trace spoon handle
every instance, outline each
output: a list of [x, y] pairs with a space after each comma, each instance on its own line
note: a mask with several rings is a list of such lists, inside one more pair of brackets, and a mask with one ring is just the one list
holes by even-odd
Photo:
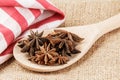
[[102, 35], [107, 33], [115, 29], [120, 28], [120, 13], [116, 15], [103, 21], [96, 24], [97, 29], [100, 31], [100, 35], [102, 36]]

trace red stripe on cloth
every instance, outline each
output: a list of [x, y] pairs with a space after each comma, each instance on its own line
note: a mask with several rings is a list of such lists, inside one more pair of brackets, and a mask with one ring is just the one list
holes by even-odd
[[36, 9], [30, 9], [30, 10], [35, 17], [36, 18], [40, 16], [41, 12], [40, 10]]
[[17, 6], [22, 7], [19, 3], [14, 0], [0, 0], [0, 6]]
[[1, 55], [0, 53], [0, 56], [3, 56], [8, 54], [12, 54], [14, 46], [16, 42], [13, 43], [9, 46], [8, 47]]
[[60, 15], [62, 20], [64, 17], [64, 13], [55, 7], [45, 0], [37, 0], [37, 2], [44, 6], [46, 9], [46, 10], [50, 10], [55, 12], [59, 14], [59, 17]]
[[14, 39], [14, 35], [12, 31], [4, 26], [0, 24], [0, 31], [3, 35], [7, 43], [8, 46]]
[[8, 12], [8, 15], [12, 17], [12, 18], [18, 22], [21, 27], [21, 30], [24, 31], [28, 26], [28, 24], [25, 18], [13, 7], [8, 7], [10, 8], [6, 7], [2, 7], [1, 9], [3, 9], [7, 14]]

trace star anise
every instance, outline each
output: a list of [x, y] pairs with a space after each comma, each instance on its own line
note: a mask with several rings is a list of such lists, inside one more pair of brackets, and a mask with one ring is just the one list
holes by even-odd
[[[71, 52], [70, 48], [71, 50], [73, 47], [73, 45], [71, 46], [68, 45], [68, 41], [66, 39], [62, 39], [62, 40], [58, 46], [59, 47], [57, 47], [59, 51], [62, 50], [61, 54], [66, 54], [70, 56], [72, 55], [70, 54]], [[64, 51], [64, 52], [63, 53], [63, 51]]]
[[44, 64], [43, 57], [43, 55], [37, 54], [34, 55], [36, 56], [32, 56], [27, 59], [35, 63], [40, 64]]
[[60, 55], [58, 57], [57, 55], [56, 63], [61, 64], [66, 64], [69, 59], [68, 58], [68, 57]]
[[80, 51], [75, 48], [76, 44], [77, 41], [77, 43], [83, 40], [83, 38], [81, 38], [75, 34], [64, 30], [54, 30], [54, 33], [48, 35], [47, 37], [54, 48], [55, 46], [56, 48], [58, 53], [64, 55], [62, 54], [66, 54], [70, 56], [71, 56], [72, 52], [73, 54], [80, 53]]
[[36, 55], [39, 55], [39, 58], [35, 60], [37, 61], [40, 62], [38, 61], [43, 61], [45, 65], [49, 64], [53, 62], [55, 62], [55, 58], [54, 57], [58, 56], [58, 53], [57, 53], [55, 48], [50, 49], [50, 45], [49, 43], [47, 47], [47, 44], [46, 43], [42, 46], [40, 46], [40, 50], [38, 51], [36, 51]]
[[22, 40], [17, 43], [19, 43], [18, 46], [21, 47], [21, 52], [28, 52], [30, 56], [36, 55], [35, 54], [35, 48], [32, 46], [31, 45], [32, 42], [30, 42], [27, 40]]
[[43, 34], [43, 30], [41, 33], [38, 33], [38, 31], [34, 32], [31, 30], [30, 31], [30, 35], [28, 35], [28, 39], [31, 43], [30, 47], [31, 46], [33, 46], [37, 48], [35, 49], [39, 49], [39, 45], [43, 45], [43, 40], [42, 42], [41, 38]]
[[38, 31], [34, 32], [31, 30], [30, 31], [30, 35], [27, 36], [30, 38], [28, 38], [30, 41], [34, 38], [36, 37], [41, 38], [43, 34], [43, 30], [41, 33], [38, 33]]
[[22, 40], [18, 41], [18, 46], [21, 48], [23, 48], [25, 44], [25, 41], [27, 40]]
[[58, 37], [63, 38], [61, 39], [65, 38], [63, 39], [67, 38], [67, 39], [75, 42], [79, 42], [83, 40], [83, 38], [81, 38], [75, 34], [64, 30], [54, 30], [54, 31]]
[[38, 64], [47, 65], [60, 64], [64, 64], [69, 60], [68, 57], [68, 56], [72, 56], [70, 55], [74, 54], [82, 52], [80, 51], [77, 49], [76, 50], [76, 46], [81, 40], [82, 42], [83, 38], [81, 38], [75, 34], [64, 30], [54, 30], [54, 33], [50, 34], [47, 34], [49, 35], [43, 37], [43, 32], [39, 33], [37, 32], [39, 31], [33, 32], [31, 29], [30, 34], [29, 36], [28, 34], [28, 38], [20, 41], [19, 40], [18, 45], [21, 49], [21, 52], [28, 52], [29, 54], [29, 58], [30, 56], [29, 60]]
[[22, 52], [28, 52], [30, 48], [30, 44], [28, 40], [23, 40], [19, 41], [19, 42], [18, 46], [22, 48], [21, 51]]
[[30, 33], [32, 34], [28, 35], [28, 38], [20, 41], [19, 40], [18, 45], [21, 49], [22, 47], [21, 52], [28, 52], [30, 56], [34, 56], [35, 55], [35, 51], [38, 50], [39, 50], [39, 46], [44, 44], [44, 42], [48, 42], [48, 40], [46, 38], [42, 37], [43, 33], [44, 32], [38, 33], [38, 30], [37, 32], [33, 32], [31, 29]]
[[55, 47], [55, 45], [60, 43], [61, 41], [61, 39], [60, 38], [48, 37], [47, 38], [52, 46]]
[[74, 54], [79, 53], [81, 52], [75, 48], [75, 45], [71, 40], [61, 39], [61, 41], [57, 46], [56, 44], [56, 48], [58, 53], [63, 55], [66, 54], [70, 56], [72, 55], [70, 54]]

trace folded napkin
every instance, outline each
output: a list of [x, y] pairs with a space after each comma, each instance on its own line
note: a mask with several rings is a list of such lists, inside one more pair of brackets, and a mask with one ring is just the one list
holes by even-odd
[[[29, 33], [29, 29], [35, 29], [40, 30], [47, 29], [59, 26], [64, 20], [64, 16], [63, 12], [62, 12], [53, 5], [50, 1], [46, 0], [0, 0], [0, 64], [4, 63], [6, 61], [11, 57], [12, 57], [12, 52], [14, 45], [18, 39], [21, 35], [24, 36], [28, 34]], [[24, 35], [23, 33], [24, 31]]]

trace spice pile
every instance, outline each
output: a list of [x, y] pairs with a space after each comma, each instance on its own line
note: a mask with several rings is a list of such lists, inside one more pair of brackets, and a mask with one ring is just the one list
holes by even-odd
[[77, 44], [83, 40], [83, 38], [81, 38], [75, 34], [70, 32], [68, 32], [64, 30], [54, 30], [54, 33], [51, 33], [46, 36], [42, 37], [43, 33], [44, 32], [38, 33], [38, 31], [34, 32], [31, 30], [30, 33], [32, 34], [28, 35], [28, 38], [27, 39], [21, 40], [18, 42], [18, 46], [21, 48], [21, 52], [26, 52], [28, 53], [30, 57], [28, 58], [29, 60], [38, 64], [47, 65], [63, 64], [67, 63], [67, 60], [68, 62], [70, 56], [72, 56], [72, 54], [80, 53], [80, 51], [75, 48]]

